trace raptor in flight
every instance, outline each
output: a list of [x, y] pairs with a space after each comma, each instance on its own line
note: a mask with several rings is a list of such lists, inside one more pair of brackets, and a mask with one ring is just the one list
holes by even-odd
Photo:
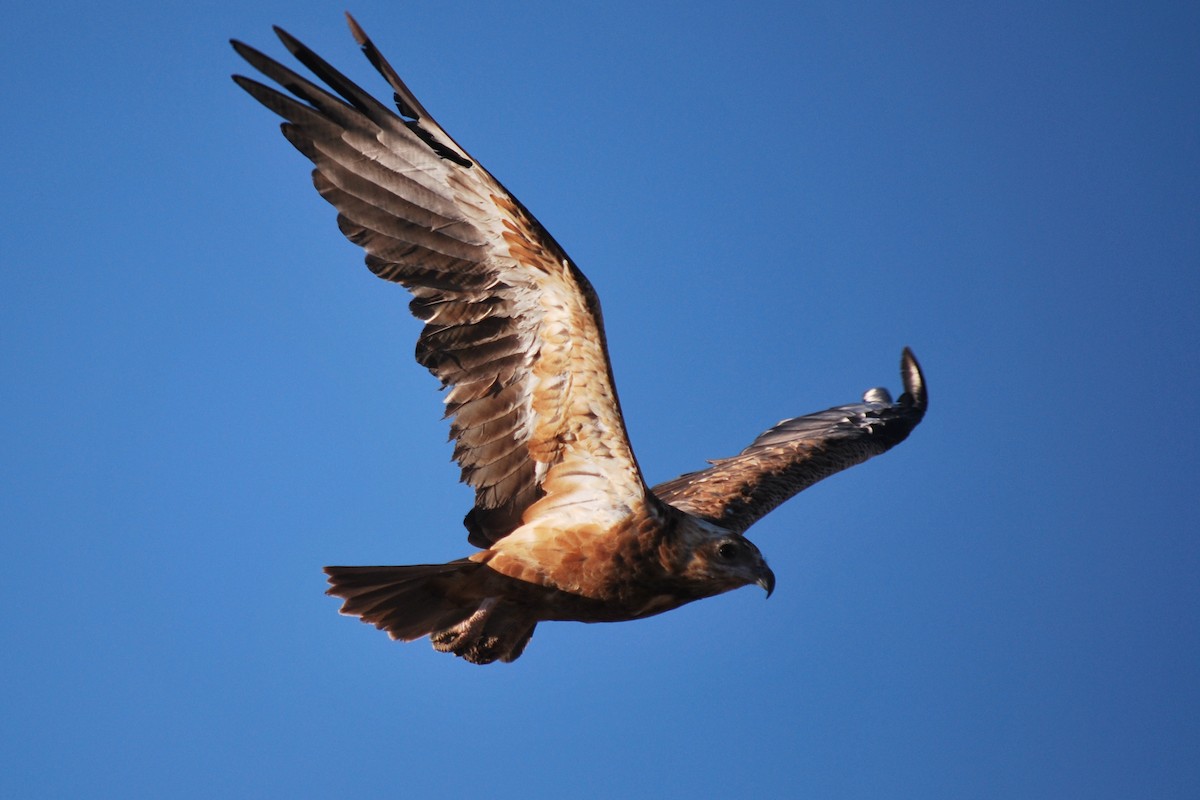
[[331, 594], [344, 599], [341, 610], [406, 641], [429, 636], [435, 648], [480, 664], [519, 658], [540, 620], [621, 621], [642, 618], [752, 583], [771, 593], [776, 578], [744, 532], [757, 520], [804, 487], [898, 445], [920, 421], [928, 404], [922, 373], [910, 350], [900, 358], [904, 393], [894, 402], [885, 389], [870, 389], [859, 402], [783, 421], [758, 437], [741, 453], [652, 488], [647, 486], [631, 449], [612, 378], [598, 298], [583, 274], [530, 212], [436, 123], [352, 18], [348, 23], [365, 56], [393, 90], [394, 111], [366, 92], [290, 35], [275, 29], [284, 46], [322, 82], [323, 88], [240, 41], [232, 44], [245, 61], [288, 93], [236, 75], [238, 85], [283, 119], [283, 135], [314, 164], [313, 178], [317, 191], [337, 209], [341, 232], [366, 251], [366, 265], [378, 276], [410, 290], [412, 312], [426, 323], [416, 345], [416, 359], [442, 381], [456, 460], [476, 499], [464, 522], [476, 553], [442, 565], [327, 567]]

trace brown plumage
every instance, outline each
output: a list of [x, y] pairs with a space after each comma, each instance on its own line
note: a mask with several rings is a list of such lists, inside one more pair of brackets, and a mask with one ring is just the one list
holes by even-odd
[[283, 119], [284, 136], [314, 163], [314, 186], [337, 210], [342, 233], [365, 249], [367, 266], [377, 275], [411, 291], [411, 311], [426, 324], [416, 346], [416, 359], [442, 381], [461, 478], [475, 490], [475, 504], [465, 518], [469, 542], [481, 549], [467, 558], [438, 565], [327, 568], [331, 594], [344, 599], [341, 610], [406, 641], [429, 635], [435, 647], [478, 663], [515, 660], [541, 620], [618, 621], [640, 618], [752, 583], [772, 592], [775, 579], [759, 551], [742, 533], [757, 519], [804, 487], [899, 444], [922, 418], [928, 401], [918, 363], [905, 348], [901, 368], [905, 393], [894, 403], [883, 389], [870, 390], [861, 402], [781, 422], [737, 455], [649, 490], [630, 448], [611, 373], [598, 300], [586, 278], [531, 214], [432, 119], [352, 18], [349, 25], [364, 54], [393, 90], [394, 113], [284, 31], [275, 29], [286, 48], [337, 96], [236, 40], [237, 53], [291, 96], [239, 75], [234, 80]]

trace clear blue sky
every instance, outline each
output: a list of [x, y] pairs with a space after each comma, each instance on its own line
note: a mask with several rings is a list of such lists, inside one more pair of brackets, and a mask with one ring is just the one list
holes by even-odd
[[234, 86], [230, 36], [282, 55], [269, 27], [276, 22], [378, 90], [332, 3], [61, 3], [13, 4], [0, 31], [4, 93], [0, 288], [2, 624], [0, 794], [6, 797], [438, 797], [1193, 798], [1200, 782], [1200, 440], [1200, 11], [1195, 3], [404, 3], [363, 0], [351, 9], [438, 119], [534, 211], [589, 275], [602, 296], [619, 387], [636, 451], [652, 482], [733, 453], [775, 420], [854, 400], [871, 385], [896, 386], [900, 347], [913, 346], [930, 378], [931, 412], [901, 448], [808, 490], [751, 531], [779, 578], [774, 598], [743, 590], [643, 622], [615, 625], [543, 624], [519, 663], [478, 668], [338, 616], [319, 568], [328, 563], [406, 563], [451, 559], [469, 552], [460, 522], [471, 495], [456, 480], [434, 380], [411, 359], [416, 331], [403, 290], [372, 278], [309, 183], [307, 162], [278, 135], [275, 118]]

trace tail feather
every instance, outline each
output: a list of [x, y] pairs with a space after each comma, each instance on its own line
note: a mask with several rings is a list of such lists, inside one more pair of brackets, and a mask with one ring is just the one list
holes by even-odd
[[430, 603], [427, 598], [417, 597], [411, 600], [401, 597], [397, 605], [382, 612], [376, 620], [363, 620], [373, 622], [380, 630], [386, 630], [392, 639], [402, 641], [412, 641], [428, 635], [432, 636], [441, 630], [459, 624], [473, 613], [474, 608], [453, 608], [447, 609], [445, 605]]
[[356, 616], [382, 630], [386, 630], [393, 639], [409, 641], [436, 631], [444, 617], [467, 617], [474, 608], [459, 608], [446, 598], [447, 581], [479, 567], [471, 562], [463, 560], [444, 564], [432, 565], [356, 567], [335, 566], [325, 568], [330, 584], [327, 594], [344, 599], [340, 612], [345, 615]]
[[443, 598], [430, 592], [426, 586], [420, 583], [411, 582], [403, 585], [392, 584], [355, 590], [354, 594], [337, 592], [345, 599], [340, 613], [366, 618], [379, 616], [381, 612], [390, 611], [402, 606], [408, 611], [410, 616], [421, 616], [425, 613], [431, 613], [445, 603]]
[[483, 565], [465, 559], [437, 565], [356, 567], [325, 567], [331, 585], [326, 594], [343, 598], [341, 613], [354, 616], [387, 632], [393, 640], [411, 641], [429, 635], [436, 649], [453, 653], [475, 663], [490, 663], [495, 660], [512, 661], [520, 655], [539, 621], [530, 612], [490, 592], [481, 592], [474, 578]]

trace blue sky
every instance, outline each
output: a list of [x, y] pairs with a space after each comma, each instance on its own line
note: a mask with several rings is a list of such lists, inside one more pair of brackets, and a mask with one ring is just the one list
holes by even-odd
[[478, 668], [341, 617], [323, 592], [322, 564], [444, 561], [469, 552], [460, 521], [470, 502], [451, 462], [435, 381], [411, 360], [417, 330], [400, 289], [372, 278], [309, 183], [307, 162], [278, 135], [276, 121], [227, 79], [240, 66], [229, 36], [282, 55], [269, 27], [276, 22], [378, 91], [334, 4], [25, 4], [8, 9], [0, 40], [5, 95], [0, 338], [3, 538], [0, 794], [15, 797], [520, 796], [934, 798], [1192, 798], [1200, 778], [1200, 461], [1193, 407], [1200, 392], [1200, 13], [1194, 3], [777, 3], [360, 3], [351, 9], [437, 118], [526, 203], [580, 264], [601, 294], [618, 384], [635, 449], [652, 483], [735, 452], [775, 420], [854, 400], [871, 385], [896, 386], [900, 347], [912, 346], [930, 379], [930, 414], [901, 448], [806, 491], [750, 531], [779, 577], [775, 597], [743, 590], [643, 622], [615, 625], [543, 624], [517, 664]]

